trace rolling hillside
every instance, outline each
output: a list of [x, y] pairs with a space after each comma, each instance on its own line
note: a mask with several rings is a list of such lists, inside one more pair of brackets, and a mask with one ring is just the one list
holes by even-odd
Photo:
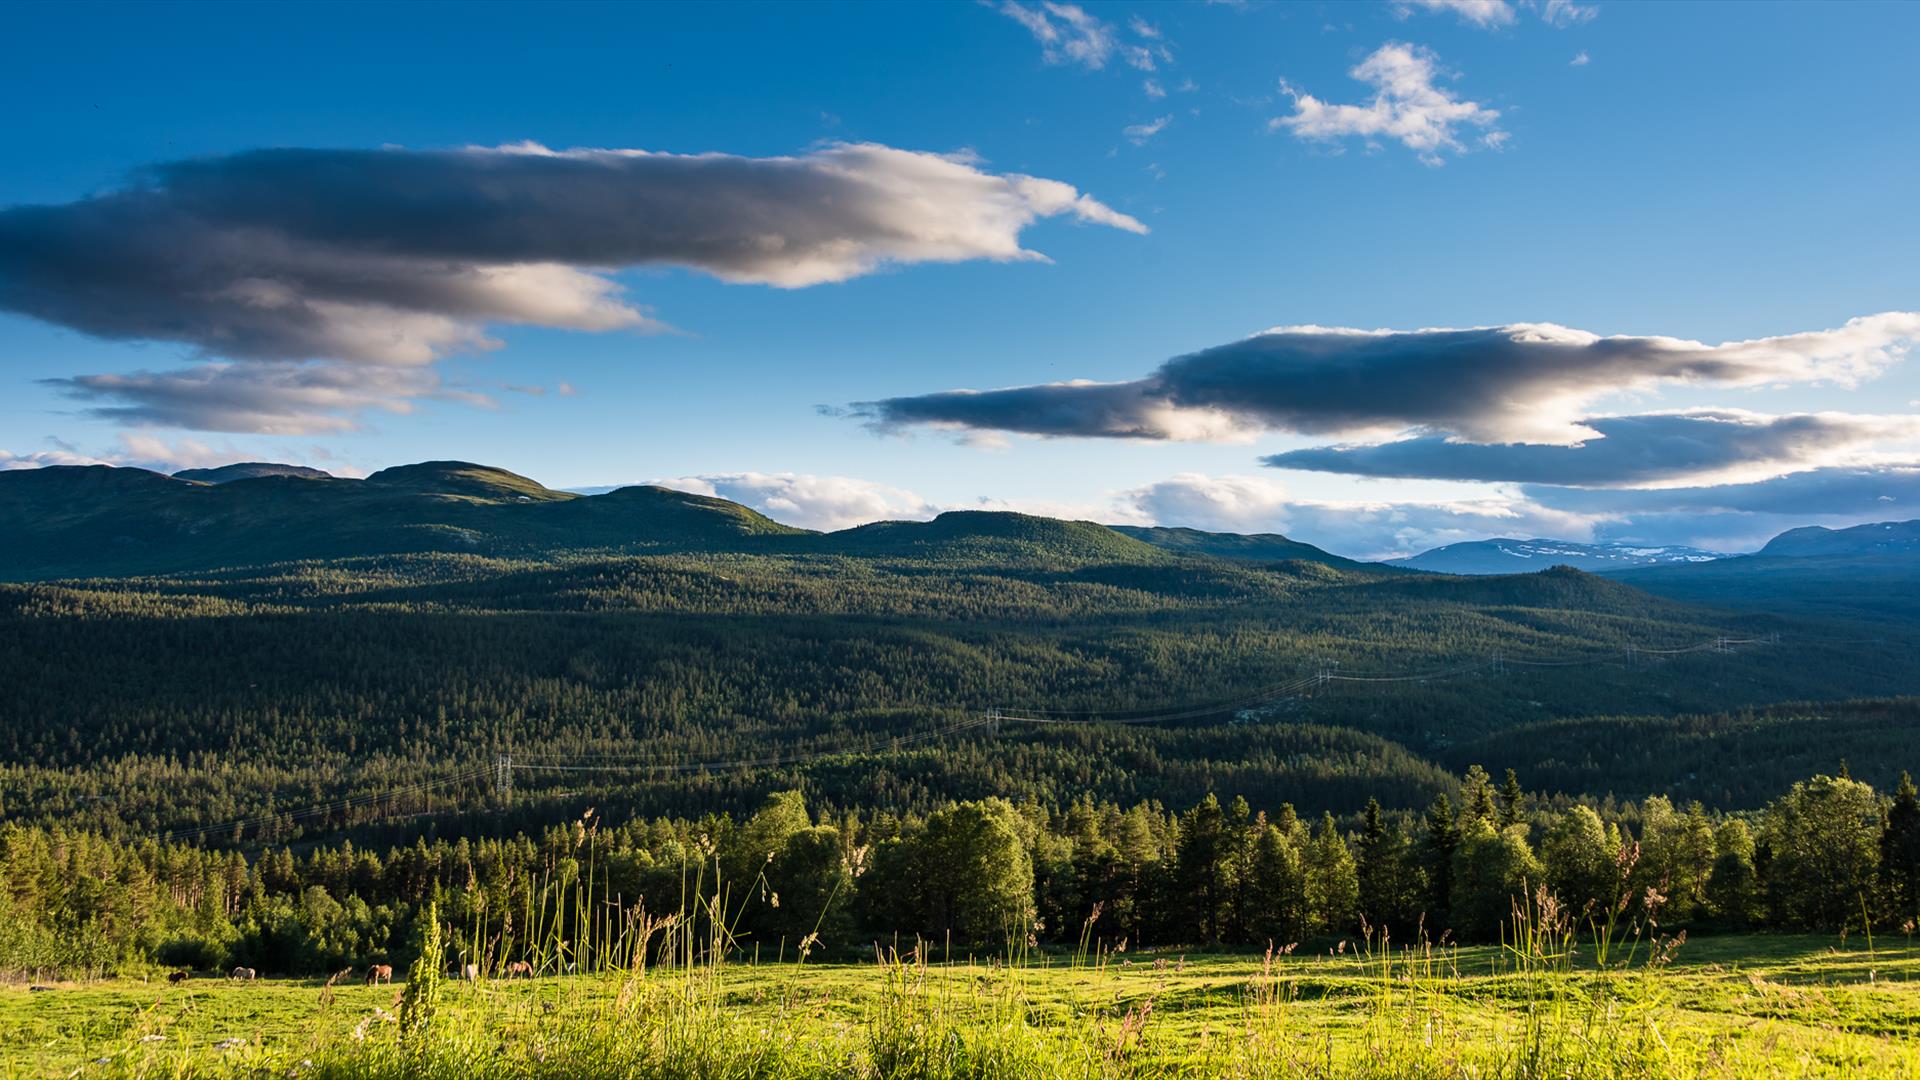
[[1201, 555], [1228, 559], [1261, 562], [1301, 560], [1348, 568], [1372, 565], [1332, 554], [1320, 548], [1273, 533], [1249, 534], [1210, 532], [1190, 528], [1122, 526], [1110, 526], [1114, 531], [1151, 545], [1184, 555]]

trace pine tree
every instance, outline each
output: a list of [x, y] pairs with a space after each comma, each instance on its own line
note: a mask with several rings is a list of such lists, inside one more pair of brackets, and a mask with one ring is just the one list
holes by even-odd
[[1910, 774], [1903, 772], [1892, 803], [1887, 811], [1880, 841], [1882, 883], [1896, 922], [1903, 923], [1920, 917], [1920, 800]]
[[1445, 927], [1450, 916], [1453, 857], [1458, 845], [1459, 833], [1451, 803], [1445, 793], [1440, 793], [1426, 814], [1426, 832], [1423, 842], [1422, 860], [1427, 869], [1428, 889], [1426, 919], [1428, 928], [1436, 934]]
[[1387, 927], [1402, 923], [1406, 914], [1405, 863], [1404, 842], [1397, 830], [1390, 830], [1384, 822], [1378, 799], [1369, 797], [1365, 810], [1363, 827], [1357, 843], [1357, 866], [1360, 914], [1373, 925]]
[[1333, 933], [1348, 933], [1357, 926], [1359, 895], [1357, 870], [1352, 853], [1331, 814], [1326, 813], [1307, 850], [1305, 860], [1307, 903], [1312, 917], [1321, 928]]
[[1479, 764], [1470, 766], [1463, 780], [1465, 806], [1460, 824], [1463, 831], [1473, 821], [1481, 821], [1491, 826], [1498, 825], [1498, 815], [1490, 777]]
[[1229, 913], [1231, 897], [1230, 865], [1232, 853], [1226, 826], [1226, 815], [1215, 796], [1211, 793], [1181, 818], [1175, 856], [1174, 888], [1180, 892], [1182, 901], [1173, 907], [1183, 908], [1192, 921], [1188, 925], [1210, 943], [1220, 941]]
[[1499, 810], [1498, 815], [1499, 825], [1503, 828], [1519, 823], [1524, 809], [1524, 793], [1514, 769], [1508, 767], [1505, 771], [1504, 781], [1499, 796]]

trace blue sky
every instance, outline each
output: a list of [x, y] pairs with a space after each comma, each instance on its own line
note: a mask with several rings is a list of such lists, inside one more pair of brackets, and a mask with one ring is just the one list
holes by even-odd
[[[1386, 408], [1363, 425], [1215, 397], [1205, 407], [1233, 429], [1226, 441], [1199, 441], [1187, 429], [1115, 436], [976, 412], [957, 419], [924, 396], [940, 390], [1026, 387], [1076, 379], [1133, 384], [1178, 355], [1230, 345], [1273, 326], [1414, 330], [1551, 323], [1593, 335], [1678, 338], [1708, 345], [1833, 330], [1863, 316], [1919, 310], [1911, 5], [1588, 5], [13, 6], [0, 44], [0, 97], [12, 110], [0, 141], [0, 207], [74, 207], [127, 186], [137, 169], [200, 158], [226, 182], [257, 149], [395, 154], [530, 143], [745, 158], [830, 154], [835, 143], [943, 155], [999, 185], [1010, 174], [1058, 180], [1111, 210], [1107, 223], [1053, 211], [1001, 230], [1048, 260], [1002, 261], [989, 244], [952, 262], [910, 256], [777, 288], [711, 262], [573, 264], [626, 290], [619, 301], [672, 329], [581, 328], [581, 318], [482, 319], [491, 348], [447, 346], [370, 396], [265, 433], [127, 390], [131, 372], [260, 371], [162, 316], [100, 336], [134, 303], [122, 297], [111, 241], [90, 250], [85, 288], [107, 312], [45, 306], [45, 267], [101, 235], [75, 225], [39, 233], [0, 217], [0, 464], [92, 459], [170, 468], [244, 459], [300, 460], [349, 474], [429, 458], [461, 458], [505, 466], [556, 487], [662, 480], [740, 498], [788, 520], [826, 527], [984, 504], [1107, 519], [1284, 531], [1352, 554], [1391, 554], [1456, 539], [1515, 533], [1743, 547], [1798, 523], [1920, 516], [1920, 377], [1905, 321], [1878, 324], [1859, 342], [1769, 360], [1728, 377], [1662, 367], [1664, 352], [1619, 377], [1628, 394], [1590, 387], [1569, 404], [1557, 381], [1593, 351], [1556, 351], [1529, 362], [1547, 373], [1532, 394], [1488, 422], [1472, 401], [1500, 394], [1503, 380], [1444, 412]], [[1398, 449], [1399, 472], [1357, 476], [1350, 458], [1322, 454], [1326, 469], [1276, 468], [1262, 463], [1293, 451], [1426, 438]], [[1393, 339], [1393, 370], [1365, 369], [1354, 393], [1374, 403], [1421, 390], [1395, 384], [1407, 365], [1429, 363], [1419, 336]], [[1583, 418], [1715, 410], [1628, 454], [1648, 426], [1616, 424], [1602, 439], [1567, 430]], [[1454, 444], [1585, 440], [1585, 454], [1513, 450], [1499, 464], [1457, 467]], [[1554, 464], [1610, 456], [1669, 460], [1675, 446], [1714, 443], [1665, 472]], [[367, 379], [367, 360], [275, 353], [274, 371], [323, 368]], [[1355, 71], [1385, 65], [1427, 97], [1378, 95]], [[358, 158], [312, 158], [312, 168], [352, 171]], [[1256, 380], [1290, 360], [1249, 361]], [[1275, 387], [1233, 385], [1250, 402]]]

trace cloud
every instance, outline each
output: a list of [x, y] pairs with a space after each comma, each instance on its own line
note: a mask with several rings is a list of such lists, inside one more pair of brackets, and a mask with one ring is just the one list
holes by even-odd
[[1505, 496], [1453, 503], [1355, 501], [1331, 502], [1293, 500], [1283, 485], [1268, 477], [1186, 475], [1081, 501], [1045, 501], [984, 498], [960, 504], [938, 504], [909, 491], [857, 478], [786, 473], [712, 473], [650, 482], [657, 485], [740, 502], [784, 523], [821, 530], [836, 530], [880, 520], [926, 520], [953, 508], [1001, 510], [1115, 524], [1185, 526], [1220, 531], [1279, 531], [1343, 554], [1383, 558], [1412, 553], [1443, 543], [1517, 533], [1578, 538], [1592, 530], [1588, 516], [1556, 511]]
[[1592, 20], [1598, 13], [1598, 8], [1591, 5], [1582, 5], [1569, 0], [1544, 0], [1535, 5], [1542, 19], [1551, 25], [1558, 27], [1565, 27]]
[[[1299, 499], [1274, 477], [1183, 473], [1156, 482], [1074, 500], [1009, 500], [985, 497], [963, 503], [938, 503], [906, 490], [857, 478], [787, 473], [715, 473], [649, 482], [663, 486], [738, 501], [789, 524], [829, 531], [880, 520], [924, 520], [951, 509], [992, 509], [1126, 525], [1165, 525], [1233, 532], [1279, 532], [1348, 557], [1390, 559], [1446, 544], [1505, 536], [1688, 545], [1723, 551], [1750, 550], [1784, 529], [1811, 523], [1838, 525], [1920, 516], [1920, 463], [1863, 468], [1826, 468], [1758, 483], [1656, 490], [1588, 489], [1534, 485], [1491, 487], [1477, 497], [1442, 501], [1375, 499]], [[593, 494], [612, 488], [577, 489]]]
[[1603, 537], [1641, 542], [1685, 543], [1722, 551], [1752, 550], [1783, 530], [1806, 525], [1841, 527], [1868, 522], [1920, 519], [1920, 461], [1858, 467], [1827, 467], [1749, 483], [1645, 490], [1591, 489], [1545, 485], [1525, 485], [1520, 493], [1536, 505], [1595, 519]]
[[1416, 10], [1438, 13], [1449, 13], [1458, 17], [1461, 22], [1485, 29], [1497, 28], [1511, 25], [1516, 19], [1515, 8], [1506, 0], [1400, 0], [1395, 6], [1396, 13], [1404, 17]]
[[53, 466], [78, 466], [110, 463], [99, 458], [64, 448], [56, 448], [46, 450], [17, 452], [0, 449], [0, 471], [37, 468]]
[[1433, 434], [1375, 445], [1317, 447], [1274, 454], [1262, 460], [1271, 467], [1369, 476], [1477, 481], [1508, 481], [1580, 486], [1620, 486], [1752, 480], [1844, 461], [1880, 442], [1920, 439], [1920, 416], [1884, 416], [1826, 413], [1772, 416], [1737, 410], [1692, 410], [1688, 411], [1588, 418], [1581, 422], [1598, 436], [1569, 446], [1514, 443], [1473, 444]]
[[1136, 146], [1142, 146], [1167, 127], [1173, 119], [1170, 114], [1152, 120], [1128, 126], [1122, 132], [1125, 137]]
[[1161, 100], [1167, 96], [1167, 92], [1162, 84], [1157, 80], [1150, 78], [1143, 81], [1143, 91], [1150, 100]]
[[1411, 554], [1444, 544], [1507, 535], [1585, 539], [1593, 535], [1594, 521], [1589, 515], [1560, 511], [1504, 495], [1445, 502], [1349, 500], [1345, 501], [1296, 500], [1290, 497], [1285, 486], [1269, 478], [1188, 473], [1116, 495], [1116, 509], [1125, 521], [1235, 532], [1278, 532], [1339, 554], [1366, 559], [1382, 559]]
[[84, 410], [89, 416], [133, 425], [209, 431], [282, 435], [336, 434], [359, 429], [358, 415], [375, 410], [395, 415], [411, 415], [418, 399], [444, 400], [484, 408], [494, 407], [492, 399], [481, 393], [446, 386], [432, 369], [325, 362], [211, 362], [177, 370], [90, 375], [42, 380], [70, 397], [94, 403]]
[[[195, 358], [281, 366], [246, 378], [256, 393], [273, 381], [294, 388], [327, 381], [348, 400], [288, 425], [284, 417], [303, 395], [257, 411], [274, 419], [260, 430], [323, 430], [354, 407], [385, 407], [405, 380], [395, 372], [424, 367], [449, 354], [498, 347], [489, 325], [524, 324], [590, 331], [664, 329], [607, 274], [624, 267], [682, 267], [730, 282], [793, 288], [847, 280], [891, 266], [973, 260], [1044, 260], [1021, 242], [1021, 232], [1040, 219], [1062, 216], [1139, 233], [1146, 227], [1058, 180], [985, 171], [971, 158], [839, 142], [796, 156], [762, 158], [589, 149], [554, 152], [534, 144], [438, 151], [283, 149], [161, 164], [143, 170], [131, 186], [67, 204], [0, 209], [0, 308], [106, 339], [183, 342]], [[298, 377], [286, 366], [308, 360], [345, 365]], [[201, 377], [228, 386], [244, 376], [216, 371]]]
[[1129, 19], [1129, 28], [1145, 44], [1123, 40], [1115, 27], [1075, 4], [1046, 1], [1032, 5], [1012, 0], [1001, 0], [994, 8], [1025, 27], [1042, 48], [1043, 61], [1053, 65], [1075, 65], [1090, 70], [1102, 70], [1115, 55], [1137, 70], [1152, 72], [1173, 58], [1160, 29], [1136, 16]]
[[1374, 96], [1364, 104], [1329, 104], [1282, 81], [1282, 89], [1293, 101], [1294, 113], [1269, 120], [1269, 130], [1287, 130], [1300, 139], [1329, 142], [1357, 136], [1372, 144], [1382, 139], [1396, 141], [1416, 152], [1422, 162], [1435, 166], [1443, 164], [1442, 151], [1466, 152], [1458, 133], [1463, 126], [1487, 129], [1481, 141], [1497, 147], [1505, 135], [1496, 126], [1501, 113], [1474, 102], [1460, 100], [1434, 81], [1440, 74], [1437, 57], [1428, 49], [1402, 43], [1384, 44], [1349, 72], [1353, 78], [1374, 86]]
[[1135, 382], [1109, 383], [1078, 381], [983, 391], [957, 390], [852, 404], [847, 415], [865, 420], [878, 431], [893, 431], [920, 424], [946, 430], [999, 431], [1050, 437], [1099, 437], [1194, 441], [1247, 441], [1261, 429], [1226, 409], [1183, 407], [1168, 399], [1154, 378]]
[[1570, 62], [1570, 66], [1586, 66], [1590, 64], [1591, 60], [1590, 56], [1584, 49], [1575, 55]]
[[[1404, 18], [1417, 11], [1454, 15], [1464, 24], [1487, 30], [1501, 29], [1513, 25], [1517, 17], [1516, 5], [1508, 0], [1398, 0], [1394, 6], [1395, 14]], [[1576, 4], [1571, 0], [1521, 0], [1520, 6], [1533, 10], [1549, 25], [1564, 27], [1591, 20], [1597, 13], [1596, 6]]]
[[1920, 313], [1894, 312], [1854, 319], [1837, 329], [1710, 345], [1661, 336], [1601, 336], [1546, 323], [1465, 329], [1363, 330], [1307, 326], [1283, 327], [1169, 360], [1143, 379], [1114, 383], [1077, 381], [989, 390], [959, 390], [857, 403], [849, 411], [882, 432], [919, 425], [1044, 436], [1226, 441], [1247, 439], [1265, 430], [1378, 438], [1400, 432], [1447, 433], [1468, 442], [1577, 444], [1602, 434], [1582, 421], [1591, 402], [1611, 395], [1675, 384], [1746, 386], [1794, 382], [1855, 383], [1892, 365], [1920, 339]]
[[1920, 517], [1920, 463], [1907, 462], [1861, 467], [1827, 467], [1754, 482], [1645, 490], [1586, 489], [1546, 485], [1526, 485], [1522, 490], [1526, 496], [1547, 505], [1574, 512], [1618, 515], [1735, 513], [1792, 517], [1879, 515]]
[[941, 510], [910, 491], [855, 478], [789, 473], [744, 472], [703, 475], [652, 481], [655, 485], [737, 501], [785, 524], [826, 531], [841, 529], [878, 520], [929, 519]]
[[[53, 449], [20, 453], [0, 450], [0, 470], [75, 465], [110, 465], [170, 473], [183, 469], [212, 467], [264, 458], [260, 450], [245, 450], [226, 442], [217, 446], [189, 438], [168, 441], [146, 433], [120, 432], [114, 447], [90, 454], [58, 439], [48, 439]], [[265, 455], [269, 459], [302, 463], [323, 463], [326, 470], [338, 476], [359, 475], [361, 470], [337, 460], [323, 448], [313, 447], [301, 451], [284, 447]]]

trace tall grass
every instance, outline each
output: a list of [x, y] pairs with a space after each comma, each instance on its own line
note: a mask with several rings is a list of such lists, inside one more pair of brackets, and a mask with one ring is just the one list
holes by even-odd
[[[1271, 947], [1251, 974], [1222, 978], [1178, 955], [1137, 956], [1098, 937], [1096, 908], [1069, 958], [1030, 954], [1021, 933], [986, 958], [953, 959], [949, 943], [882, 944], [858, 967], [817, 965], [802, 941], [797, 960], [757, 965], [735, 931], [743, 909], [712, 865], [687, 871], [679, 910], [659, 916], [607, 902], [589, 864], [578, 874], [557, 874], [513, 912], [482, 912], [457, 929], [425, 920], [419, 958], [389, 1009], [374, 1006], [348, 1036], [293, 1053], [241, 1047], [238, 1053], [145, 1059], [167, 1074], [184, 1076], [266, 1072], [325, 1080], [499, 1077], [647, 1080], [826, 1080], [1010, 1080], [1023, 1077], [1370, 1080], [1458, 1077], [1571, 1080], [1758, 1075], [1819, 1070], [1761, 1038], [1730, 1040], [1688, 1024], [1670, 1001], [1668, 964], [1680, 942], [1607, 912], [1570, 914], [1544, 889], [1517, 900], [1487, 973], [1463, 971], [1461, 950], [1424, 939], [1402, 946], [1374, 927], [1309, 959], [1293, 945]], [[1920, 1059], [1895, 1047], [1892, 1059], [1913, 1072]]]

